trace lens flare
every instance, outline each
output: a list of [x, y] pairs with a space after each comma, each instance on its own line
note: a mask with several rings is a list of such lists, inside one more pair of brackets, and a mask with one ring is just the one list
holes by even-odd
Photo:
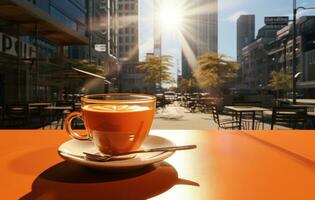
[[176, 4], [176, 1], [162, 1], [161, 6], [160, 4], [159, 19], [161, 24], [161, 28], [163, 29], [170, 30], [180, 30], [183, 22], [183, 10], [180, 5]]

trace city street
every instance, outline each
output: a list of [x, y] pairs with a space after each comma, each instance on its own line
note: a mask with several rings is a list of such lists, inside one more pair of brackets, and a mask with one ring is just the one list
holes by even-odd
[[[155, 117], [152, 125], [152, 129], [159, 130], [173, 130], [177, 129], [188, 130], [195, 130], [214, 129], [218, 129], [218, 125], [213, 121], [212, 113], [204, 113], [198, 112], [192, 113], [187, 109], [183, 107], [179, 106], [180, 105], [176, 102], [163, 109], [158, 109], [155, 115]], [[60, 118], [59, 122], [55, 121], [50, 125], [46, 125], [43, 129], [61, 129], [62, 123]], [[264, 130], [270, 130], [270, 125], [271, 111], [264, 113], [266, 121], [264, 125]], [[284, 126], [275, 125], [274, 129], [285, 130], [292, 129]], [[220, 119], [230, 119], [231, 116], [220, 114]], [[259, 128], [262, 129], [261, 122]], [[81, 123], [79, 120], [78, 122], [80, 125]], [[83, 126], [78, 126], [81, 127]]]
[[[176, 103], [166, 107], [164, 110], [158, 110], [153, 123], [152, 128], [153, 129], [165, 130], [166, 129], [184, 129], [188, 130], [209, 129], [218, 129], [218, 125], [214, 122], [211, 113], [202, 113], [198, 112], [194, 113], [190, 113], [186, 108], [181, 107]], [[264, 127], [265, 130], [270, 130], [270, 124], [265, 122]], [[289, 128], [277, 125], [273, 129], [289, 129]], [[264, 113], [266, 118], [270, 117], [269, 113]], [[230, 116], [219, 115], [224, 118], [230, 118]], [[261, 130], [261, 125], [260, 128]]]
[[155, 117], [152, 127], [152, 129], [210, 129], [217, 129], [217, 126], [212, 119], [212, 118], [211, 114], [197, 113], [191, 113], [186, 109], [182, 107], [180, 107], [176, 105], [171, 105], [162, 110], [158, 110], [158, 111]]

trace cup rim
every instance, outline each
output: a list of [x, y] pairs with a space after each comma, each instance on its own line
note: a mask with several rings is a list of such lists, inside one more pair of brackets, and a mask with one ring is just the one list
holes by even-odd
[[[109, 103], [122, 104], [120, 103], [128, 104], [147, 103], [151, 103], [156, 101], [156, 97], [152, 95], [145, 94], [129, 93], [104, 93], [100, 94], [96, 94], [86, 95], [82, 97], [81, 98], [81, 102], [88, 103], [99, 103], [104, 104]], [[107, 100], [91, 99], [90, 97], [108, 96], [112, 96], [110, 95], [117, 96], [131, 96], [138, 97], [140, 98], [130, 99], [132, 100], [124, 99], [115, 99]]]

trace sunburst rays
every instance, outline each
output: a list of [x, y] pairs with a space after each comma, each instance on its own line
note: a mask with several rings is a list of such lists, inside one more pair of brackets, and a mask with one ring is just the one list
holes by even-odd
[[[182, 53], [185, 57], [189, 64], [189, 66], [194, 66], [197, 60], [196, 56], [199, 56], [200, 52], [197, 52], [196, 49], [207, 49], [205, 44], [203, 44], [208, 42], [203, 40], [199, 35], [200, 34], [198, 28], [204, 24], [207, 17], [213, 14], [216, 15], [218, 10], [218, 6], [217, 1], [210, 1], [196, 0], [192, 1], [188, 0], [159, 0], [157, 5], [160, 10], [160, 15], [162, 15], [162, 21], [163, 23], [159, 26], [160, 30], [158, 31], [155, 30], [155, 38], [160, 37], [157, 33], [161, 32], [162, 36], [166, 32], [173, 32], [177, 37], [180, 43], [182, 49]], [[175, 18], [177, 19], [172, 19], [172, 17]], [[157, 26], [154, 27], [157, 28]]]

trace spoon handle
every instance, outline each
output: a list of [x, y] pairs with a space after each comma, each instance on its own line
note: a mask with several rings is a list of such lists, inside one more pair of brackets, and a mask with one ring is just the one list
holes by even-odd
[[176, 146], [162, 147], [149, 149], [141, 150], [132, 151], [124, 153], [116, 154], [114, 155], [117, 156], [126, 155], [130, 154], [139, 153], [158, 152], [163, 151], [169, 151], [186, 150], [193, 149], [197, 147], [196, 145], [185, 145], [181, 146]]

